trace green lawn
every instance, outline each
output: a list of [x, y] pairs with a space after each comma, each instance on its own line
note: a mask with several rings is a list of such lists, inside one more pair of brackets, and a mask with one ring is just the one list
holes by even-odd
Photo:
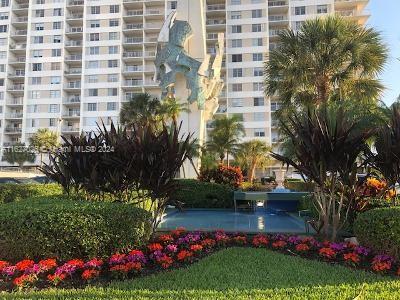
[[264, 249], [240, 248], [231, 248], [219, 252], [185, 269], [181, 269], [128, 281], [111, 283], [110, 286], [101, 288], [89, 287], [83, 290], [50, 290], [26, 293], [0, 294], [0, 299], [163, 299], [236, 299], [336, 299], [363, 299], [400, 299], [400, 280], [393, 279], [359, 271], [355, 271], [339, 266], [334, 267], [324, 263], [284, 255], [268, 251]]

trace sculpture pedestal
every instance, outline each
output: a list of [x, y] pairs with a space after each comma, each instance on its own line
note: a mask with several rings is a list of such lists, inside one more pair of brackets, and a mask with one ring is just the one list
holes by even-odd
[[[188, 105], [190, 112], [182, 112], [179, 117], [178, 124], [182, 122], [181, 133], [184, 134], [193, 134], [192, 138], [197, 140], [197, 142], [200, 147], [204, 145], [205, 140], [206, 126], [205, 114], [204, 110], [199, 110], [197, 103], [193, 103]], [[177, 100], [181, 103], [187, 103], [187, 99], [191, 91], [186, 88], [186, 80], [182, 74], [178, 74], [176, 78], [175, 89], [175, 96]], [[187, 160], [183, 165], [184, 170], [181, 170], [181, 177], [190, 178], [197, 178], [197, 174], [191, 163]], [[193, 161], [198, 171], [200, 167], [200, 158], [194, 158]]]

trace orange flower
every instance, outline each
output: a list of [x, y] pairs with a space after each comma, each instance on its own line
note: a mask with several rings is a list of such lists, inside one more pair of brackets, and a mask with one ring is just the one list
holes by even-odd
[[183, 227], [178, 227], [177, 229], [173, 230], [170, 232], [174, 237], [178, 237], [179, 236], [187, 230]]
[[386, 192], [385, 197], [388, 200], [394, 199], [392, 198], [396, 197], [397, 194], [395, 189], [390, 189]]
[[391, 269], [391, 263], [389, 262], [376, 262], [372, 264], [372, 269], [377, 272], [384, 272]]
[[33, 274], [25, 274], [18, 277], [13, 280], [13, 284], [17, 286], [21, 287], [30, 283], [34, 282], [36, 278]]
[[198, 244], [194, 244], [196, 245], [191, 245], [190, 248], [190, 250], [195, 252], [202, 251], [203, 248], [204, 247]]
[[183, 261], [188, 259], [189, 258], [193, 256], [193, 253], [189, 251], [185, 250], [183, 250], [178, 253], [177, 258], [179, 261]]
[[287, 244], [287, 242], [280, 240], [278, 241], [276, 241], [272, 243], [272, 247], [277, 248], [282, 248], [286, 246]]
[[319, 251], [319, 255], [326, 258], [330, 259], [334, 258], [334, 257], [336, 254], [336, 252], [330, 248], [321, 248]]
[[201, 241], [201, 245], [204, 247], [208, 247], [210, 248], [214, 246], [215, 246], [216, 243], [215, 240], [207, 238], [208, 239], [205, 239]]
[[233, 241], [238, 244], [241, 245], [243, 245], [247, 243], [247, 238], [244, 236], [235, 236], [234, 238], [233, 236]]
[[9, 266], [10, 264], [6, 261], [4, 261], [0, 260], [0, 271], [4, 268]]
[[81, 278], [82, 276], [82, 279], [87, 281], [99, 276], [100, 272], [97, 270], [92, 269], [88, 269], [83, 272]]
[[140, 262], [129, 262], [125, 265], [127, 272], [134, 271], [140, 271], [142, 268], [142, 266]]
[[356, 253], [346, 253], [348, 254], [344, 254], [344, 257], [345, 261], [355, 263], [357, 263], [355, 264], [359, 263], [360, 259], [359, 255]]
[[307, 244], [301, 243], [303, 244], [297, 244], [295, 248], [295, 250], [301, 252], [305, 251], [309, 251], [310, 249], [310, 248]]
[[263, 235], [259, 234], [261, 235], [257, 235], [253, 238], [252, 243], [255, 247], [258, 247], [267, 246], [269, 241], [267, 237]]
[[161, 251], [163, 248], [161, 244], [157, 243], [153, 243], [153, 244], [148, 245], [148, 249], [152, 252], [157, 251]]
[[67, 260], [67, 264], [74, 266], [77, 268], [82, 268], [84, 265], [84, 261], [80, 259], [73, 259], [68, 261]]
[[168, 243], [168, 242], [172, 242], [173, 240], [173, 239], [172, 235], [168, 234], [164, 234], [164, 235], [159, 236], [158, 240], [161, 242]]
[[27, 259], [23, 260], [17, 263], [16, 266], [17, 270], [22, 271], [24, 271], [29, 268], [34, 267], [32, 266], [36, 263], [32, 260]]
[[57, 266], [57, 263], [55, 259], [44, 259], [46, 260], [42, 260], [38, 263], [41, 269], [45, 271], [51, 270], [53, 268]]
[[157, 261], [161, 266], [161, 267], [165, 269], [169, 268], [172, 264], [173, 263], [173, 259], [170, 257], [166, 255], [163, 255], [163, 256], [157, 259]]

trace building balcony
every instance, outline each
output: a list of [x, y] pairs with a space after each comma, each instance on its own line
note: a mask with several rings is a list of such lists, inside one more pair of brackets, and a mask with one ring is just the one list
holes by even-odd
[[76, 96], [72, 97], [64, 98], [63, 101], [64, 104], [80, 104], [81, 100], [82, 99], [78, 96]]
[[9, 46], [10, 50], [23, 51], [27, 50], [26, 49], [26, 45], [27, 47], [26, 43], [16, 44], [12, 43], [11, 42]]
[[79, 132], [80, 130], [79, 126], [63, 126], [61, 130], [63, 131], [61, 132]]
[[79, 20], [83, 19], [83, 14], [71, 14], [67, 16], [66, 19], [69, 20]]
[[127, 52], [123, 52], [123, 58], [127, 59], [132, 58], [142, 58], [143, 56], [143, 52], [141, 51], [129, 51]]
[[80, 111], [68, 111], [63, 113], [63, 117], [70, 118], [75, 118], [80, 117]]
[[128, 24], [127, 23], [124, 29], [125, 30], [139, 30], [143, 29], [143, 24], [131, 23]]
[[81, 82], [79, 81], [75, 81], [77, 82], [69, 82], [65, 85], [64, 89], [81, 89]]
[[288, 5], [287, 1], [269, 1], [268, 4], [269, 7], [277, 7], [288, 6]]
[[27, 23], [28, 21], [28, 17], [26, 16], [22, 16], [24, 17], [16, 17], [12, 19], [12, 23]]
[[9, 85], [8, 88], [9, 91], [22, 91], [23, 93], [24, 89], [24, 84], [16, 84], [12, 85]]
[[7, 126], [6, 128], [5, 126], [5, 133], [12, 134], [17, 134], [22, 132], [22, 128], [16, 127]]
[[63, 73], [68, 76], [80, 76], [82, 73], [82, 69], [80, 68], [72, 68], [68, 70], [63, 71], [65, 72]]
[[130, 80], [125, 80], [124, 83], [124, 87], [139, 87], [143, 86], [143, 80], [139, 79], [128, 79]]
[[6, 104], [12, 106], [18, 106], [23, 105], [23, 97], [13, 97], [15, 98], [10, 98], [6, 100]]
[[12, 113], [7, 113], [5, 117], [7, 118], [5, 119], [22, 119], [23, 117], [23, 113], [21, 112], [14, 112]]
[[206, 25], [213, 26], [224, 25], [226, 24], [226, 20], [224, 19], [209, 19], [206, 21]]
[[125, 38], [124, 40], [124, 44], [142, 44], [143, 42], [143, 38], [139, 37], [128, 37], [130, 38]]
[[78, 54], [80, 55], [70, 55], [65, 57], [65, 61], [82, 61], [82, 55]]
[[68, 1], [67, 4], [67, 6], [82, 6], [84, 5], [84, 1], [82, 0], [71, 0], [73, 1]]
[[79, 34], [83, 32], [83, 27], [70, 27], [66, 29], [66, 34], [75, 34], [79, 33]]
[[226, 8], [224, 4], [209, 4], [211, 5], [207, 5], [207, 11], [225, 11], [226, 9]]
[[83, 41], [81, 40], [68, 40], [70, 41], [66, 41], [65, 44], [66, 47], [82, 47]]
[[20, 4], [16, 3], [16, 4], [12, 6], [12, 10], [25, 10], [29, 9], [29, 3], [22, 3]]
[[139, 16], [143, 16], [143, 10], [130, 10], [126, 11], [125, 17]]
[[27, 30], [18, 30], [11, 32], [11, 36], [26, 36], [27, 34]]
[[123, 70], [123, 71], [127, 73], [132, 72], [142, 72], [144, 70], [142, 66], [138, 66], [134, 65], [136, 66], [125, 66]]

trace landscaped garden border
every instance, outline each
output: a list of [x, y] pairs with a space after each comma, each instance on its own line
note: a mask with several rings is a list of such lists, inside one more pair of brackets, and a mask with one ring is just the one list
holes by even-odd
[[51, 258], [36, 262], [27, 258], [14, 264], [4, 261], [0, 261], [0, 289], [9, 291], [27, 288], [44, 288], [52, 286], [67, 287], [81, 287], [89, 283], [102, 282], [106, 283], [112, 279], [124, 279], [151, 274], [163, 270], [178, 268], [192, 263], [216, 251], [229, 247], [249, 247], [264, 248], [280, 252], [285, 254], [324, 261], [331, 264], [339, 264], [354, 268], [392, 276], [400, 274], [400, 264], [392, 257], [387, 255], [374, 253], [368, 248], [347, 243], [335, 243], [327, 241], [319, 241], [312, 237], [289, 236], [280, 234], [272, 235], [248, 235], [240, 233], [230, 234], [220, 231], [208, 233], [200, 232], [187, 232], [183, 229], [177, 229], [169, 233], [160, 235], [154, 239], [144, 248], [132, 250], [126, 253], [116, 253], [105, 259], [95, 258], [88, 261], [84, 261], [78, 258], [61, 263]]

